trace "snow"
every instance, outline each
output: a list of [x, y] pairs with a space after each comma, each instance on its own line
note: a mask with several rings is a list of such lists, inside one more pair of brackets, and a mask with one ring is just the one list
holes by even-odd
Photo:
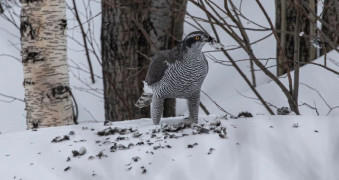
[[[124, 135], [117, 134], [105, 136], [98, 136], [97, 132], [108, 127], [100, 123], [84, 123], [78, 126], [69, 126], [12, 133], [0, 135], [0, 147], [4, 147], [0, 152], [0, 175], [2, 179], [32, 179], [36, 180], [53, 179], [73, 180], [78, 179], [118, 179], [131, 180], [137, 178], [141, 180], [161, 179], [165, 180], [207, 179], [220, 180], [231, 179], [246, 180], [250, 179], [301, 180], [316, 180], [321, 179], [334, 180], [339, 178], [339, 172], [335, 169], [339, 166], [338, 145], [337, 140], [339, 136], [337, 129], [339, 122], [335, 118], [323, 116], [319, 117], [311, 116], [256, 116], [252, 118], [244, 118], [225, 120], [220, 116], [200, 117], [200, 123], [205, 123], [205, 127], [209, 127], [209, 123], [219, 119], [223, 126], [227, 126], [227, 139], [221, 138], [215, 133], [192, 135], [192, 129], [188, 128], [172, 134], [180, 137], [184, 132], [190, 135], [176, 139], [172, 138], [164, 139], [164, 132], [155, 133], [156, 138], [151, 138], [152, 130], [161, 127], [153, 125], [151, 119], [144, 119], [112, 123], [112, 127], [128, 128], [137, 129], [142, 135], [138, 138], [133, 138], [131, 133]], [[110, 148], [114, 142], [126, 145], [143, 141], [145, 145], [135, 146], [129, 149], [110, 152]], [[69, 135], [70, 140], [56, 143], [50, 142], [57, 136], [67, 135], [70, 131], [74, 131], [74, 135]], [[182, 122], [184, 118], [169, 118], [161, 121], [162, 125]], [[83, 156], [73, 157], [72, 150], [80, 150], [83, 146], [88, 151]], [[107, 156], [99, 159], [96, 155], [101, 151]], [[128, 140], [116, 141], [116, 137], [128, 137]], [[136, 156], [140, 158], [138, 162], [133, 162], [132, 158]], [[146, 173], [142, 174], [142, 165], [146, 169]], [[189, 149], [188, 144], [198, 143]], [[147, 139], [155, 144], [147, 145]], [[215, 149], [212, 153], [208, 154], [211, 147]], [[166, 148], [153, 149], [159, 145]], [[87, 159], [91, 156], [95, 156], [93, 160]], [[71, 161], [66, 161], [69, 156]], [[164, 147], [170, 144], [170, 148]], [[69, 170], [63, 171], [69, 166]], [[297, 128], [292, 126], [298, 124]]]

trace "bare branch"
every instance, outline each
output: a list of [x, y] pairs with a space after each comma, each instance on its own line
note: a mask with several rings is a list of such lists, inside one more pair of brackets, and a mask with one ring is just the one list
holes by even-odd
[[326, 105], [329, 109], [330, 109], [326, 115], [329, 115], [332, 111], [333, 110], [337, 108], [339, 108], [339, 104], [338, 106], [333, 106], [335, 107], [330, 106], [329, 104], [321, 94], [318, 90], [304, 83], [299, 82], [301, 83], [300, 84], [305, 86], [310, 89], [316, 92]]
[[98, 121], [92, 114], [88, 109], [84, 108], [84, 109], [92, 118], [94, 122], [98, 122]]
[[300, 67], [299, 65], [300, 57], [299, 59], [300, 49], [300, 35], [299, 37], [300, 31], [300, 11], [296, 3], [296, 10], [297, 14], [296, 16], [296, 20], [295, 24], [296, 24], [295, 28], [294, 37], [294, 86], [293, 97], [296, 105], [298, 105], [299, 83], [299, 71]]
[[205, 105], [201, 102], [200, 101], [199, 105], [205, 113], [206, 115], [210, 115], [210, 113], [207, 109]]
[[[289, 85], [289, 93], [292, 93], [292, 79], [290, 73], [290, 69], [287, 63], [284, 50], [281, 46], [280, 40], [278, 35], [271, 20], [263, 6], [259, 0], [256, 0], [257, 3], [264, 15], [269, 24], [274, 35], [278, 43], [277, 43], [279, 47], [280, 52], [282, 59], [282, 61], [286, 63], [285, 65], [287, 70], [287, 74]], [[292, 104], [291, 99], [292, 98], [288, 98], [290, 103], [291, 104]], [[293, 106], [297, 108], [295, 102]], [[286, 94], [286, 92], [285, 91], [285, 95], [290, 96]], [[291, 107], [292, 110], [295, 108]], [[282, 90], [284, 91], [283, 87]], [[300, 113], [295, 112], [298, 114]]]
[[309, 64], [318, 66], [323, 68], [335, 74], [339, 75], [339, 71], [337, 71], [328, 67], [324, 65], [312, 62], [300, 62], [300, 64]]
[[95, 18], [100, 15], [101, 15], [102, 12], [97, 13], [95, 16], [94, 16], [88, 19], [80, 24], [75, 26], [71, 28], [68, 28], [68, 30], [72, 30], [76, 28], [84, 25], [84, 24], [88, 23]]
[[[245, 41], [238, 36], [232, 29], [226, 21], [223, 21], [229, 29], [228, 29], [219, 23], [218, 19], [209, 12], [205, 7], [198, 3], [194, 1], [191, 1], [192, 3], [204, 11], [206, 14], [208, 16], [220, 27], [229, 35], [236, 41], [237, 41], [240, 46], [249, 54], [251, 54], [251, 55], [250, 58], [259, 61], [255, 56], [250, 53], [252, 53], [251, 49], [248, 46], [244, 45]], [[245, 81], [250, 87], [251, 89], [260, 100], [268, 111], [269, 111], [269, 113], [273, 115], [274, 113], [270, 108], [265, 102], [261, 96], [245, 75], [226, 50], [222, 48], [221, 50], [224, 54], [231, 62], [232, 64], [236, 69]], [[213, 8], [211, 4], [215, 5], [212, 1], [210, 5], [210, 3], [206, 1], [207, 4], [220, 19], [221, 17], [217, 11]], [[218, 9], [224, 12], [226, 11], [221, 10], [220, 7], [217, 6]]]
[[85, 48], [86, 55], [88, 63], [91, 76], [92, 83], [94, 84], [95, 82], [93, 70], [91, 61], [88, 49], [86, 34], [86, 32], [84, 30], [83, 25], [81, 21], [80, 17], [78, 13], [78, 11], [75, 0], [72, 0], [73, 4], [74, 7], [73, 7], [76, 19], [78, 22], [80, 27], [81, 33], [82, 34]]
[[228, 112], [223, 108], [215, 101], [206, 93], [202, 90], [201, 91], [205, 96], [206, 94], [206, 97], [210, 100], [216, 105], [218, 109], [227, 114], [234, 117], [231, 113]]
[[[292, 78], [288, 72], [289, 86], [290, 91], [285, 87], [283, 83], [273, 73], [266, 69], [265, 65], [261, 63], [255, 55], [249, 43], [246, 39], [246, 31], [242, 30], [241, 37], [235, 32], [233, 30], [229, 23], [224, 20], [222, 15], [219, 14], [220, 11], [226, 14], [235, 23], [239, 26], [239, 22], [237, 20], [230, 11], [227, 6], [227, 1], [225, 1], [225, 6], [226, 12], [217, 5], [209, 0], [205, 1], [212, 12], [208, 9], [204, 8], [201, 4], [193, 0], [190, 1], [190, 2], [205, 12], [214, 22], [217, 25], [223, 30], [238, 43], [241, 47], [249, 56], [260, 69], [280, 87], [287, 99], [290, 107], [296, 114], [300, 114], [297, 106], [293, 98], [292, 93]], [[266, 12], [261, 5], [261, 3], [257, 1], [264, 14], [267, 20], [270, 24], [272, 31], [277, 38], [276, 32], [272, 23]], [[227, 58], [231, 58], [227, 52], [223, 50], [224, 53]], [[255, 87], [251, 87], [252, 90], [255, 91]], [[218, 8], [219, 12], [214, 8]], [[266, 107], [271, 109], [268, 106]], [[263, 102], [264, 105], [264, 101]]]
[[314, 103], [315, 104], [314, 107], [306, 103], [303, 103], [299, 106], [305, 106], [316, 111], [316, 112], [319, 117], [319, 113], [317, 108], [316, 107], [315, 101]]
[[[243, 94], [238, 91], [236, 91], [238, 94], [246, 98], [255, 100], [260, 101], [258, 98], [250, 97]], [[271, 107], [275, 108], [276, 109], [280, 109], [278, 107], [266, 101], [264, 102], [269, 105]], [[262, 103], [261, 105], [263, 105]]]
[[21, 58], [18, 58], [12, 55], [6, 54], [0, 54], [0, 58], [1, 56], [8, 57], [12, 58], [20, 63], [21, 63]]
[[3, 99], [3, 102], [8, 102], [19, 101], [24, 102], [24, 100], [22, 99], [7, 95], [0, 93], [0, 97], [1, 96], [12, 100], [10, 101], [4, 101]]

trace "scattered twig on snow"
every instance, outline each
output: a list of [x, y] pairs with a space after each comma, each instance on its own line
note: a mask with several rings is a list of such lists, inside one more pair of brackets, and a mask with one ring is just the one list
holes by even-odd
[[208, 154], [207, 152], [208, 155], [212, 154], [212, 153], [215, 149], [214, 148], [210, 148]]
[[70, 140], [70, 137], [68, 135], [64, 135], [62, 139], [60, 136], [55, 137], [51, 142], [54, 143], [65, 141]]
[[67, 171], [71, 169], [71, 168], [72, 167], [68, 166], [63, 170], [66, 171]]

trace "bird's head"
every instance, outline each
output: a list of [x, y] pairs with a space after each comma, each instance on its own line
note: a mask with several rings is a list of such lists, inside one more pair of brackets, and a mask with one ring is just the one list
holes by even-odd
[[213, 38], [206, 33], [202, 31], [194, 31], [196, 32], [192, 32], [186, 36], [182, 42], [182, 43], [185, 47], [192, 48], [199, 50], [201, 50], [205, 43], [209, 42], [213, 42], [214, 40]]

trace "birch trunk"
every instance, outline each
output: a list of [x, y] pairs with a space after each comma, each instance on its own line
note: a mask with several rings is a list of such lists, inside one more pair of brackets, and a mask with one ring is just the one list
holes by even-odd
[[66, 28], [67, 24], [66, 15], [66, 4], [64, 0], [22, 0], [21, 20], [20, 32], [21, 32], [22, 61], [24, 69], [24, 79], [23, 83], [25, 90], [26, 115], [27, 129], [42, 127], [69, 125], [73, 124], [72, 104], [69, 85], [69, 80], [67, 60], [66, 49]]

